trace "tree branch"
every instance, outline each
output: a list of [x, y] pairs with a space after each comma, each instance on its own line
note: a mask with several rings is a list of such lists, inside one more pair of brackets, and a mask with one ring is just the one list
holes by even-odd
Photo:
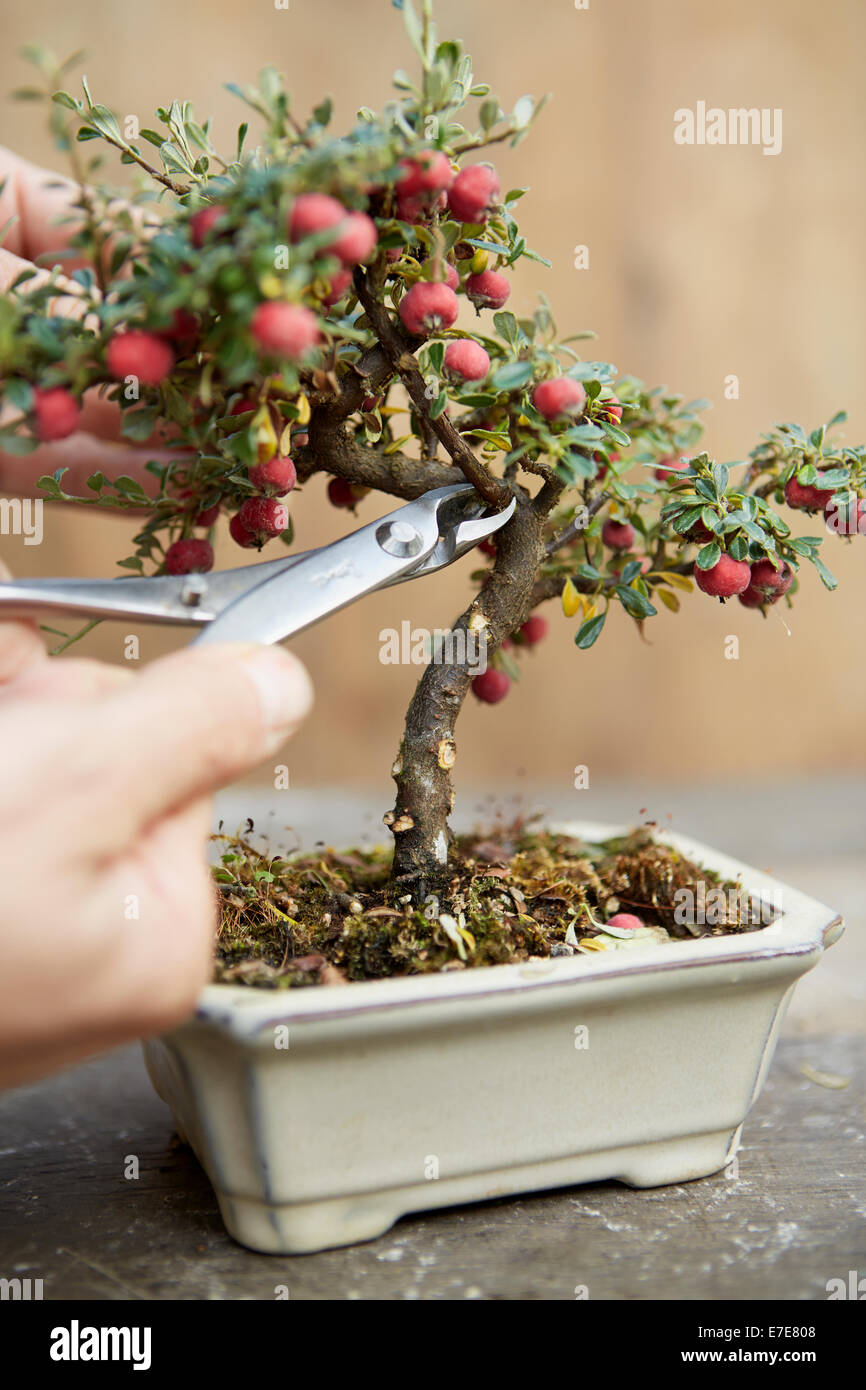
[[355, 270], [355, 288], [369, 322], [393, 368], [399, 375], [420, 417], [428, 421], [433, 431], [464, 476], [491, 507], [500, 510], [508, 504], [513, 494], [507, 484], [493, 476], [477, 458], [445, 414], [431, 420], [425, 382], [412, 351], [412, 342], [399, 331], [385, 308], [369, 293], [365, 273]]

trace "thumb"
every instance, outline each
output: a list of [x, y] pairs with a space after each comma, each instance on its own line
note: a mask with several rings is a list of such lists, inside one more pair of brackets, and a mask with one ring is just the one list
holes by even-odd
[[93, 703], [88, 712], [88, 727], [76, 741], [86, 762], [89, 838], [100, 855], [127, 844], [142, 827], [237, 778], [275, 752], [309, 712], [314, 694], [306, 668], [282, 648], [228, 643], [212, 647], [190, 648], [152, 663], [135, 679]]

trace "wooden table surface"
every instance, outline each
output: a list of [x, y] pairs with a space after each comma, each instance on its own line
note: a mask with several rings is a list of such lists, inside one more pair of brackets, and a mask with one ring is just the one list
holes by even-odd
[[[170, 1114], [151, 1090], [137, 1048], [128, 1048], [0, 1099], [0, 1277], [43, 1278], [45, 1299], [136, 1300], [140, 1299], [271, 1300], [283, 1284], [292, 1298], [325, 1300], [574, 1299], [576, 1286], [586, 1286], [590, 1299], [825, 1299], [828, 1280], [866, 1272], [866, 1037], [826, 1035], [783, 1039], [762, 1094], [745, 1128], [737, 1173], [641, 1192], [608, 1182], [407, 1218], [374, 1243], [295, 1258], [257, 1255], [237, 1246], [224, 1232], [210, 1187], [191, 1152], [172, 1138]], [[804, 1076], [803, 1065], [851, 1081], [834, 1090]], [[138, 1157], [138, 1179], [124, 1177], [130, 1154]]]

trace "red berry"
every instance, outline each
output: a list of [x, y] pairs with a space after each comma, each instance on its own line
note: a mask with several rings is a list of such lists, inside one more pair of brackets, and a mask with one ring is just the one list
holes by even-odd
[[173, 311], [171, 323], [168, 329], [159, 336], [176, 347], [181, 356], [189, 356], [195, 349], [199, 340], [200, 326], [199, 321], [195, 315], [185, 308], [179, 308]]
[[289, 514], [286, 505], [272, 498], [261, 498], [255, 497], [246, 499], [241, 505], [237, 514], [240, 526], [261, 544], [285, 531], [289, 523]]
[[446, 284], [418, 281], [406, 294], [400, 302], [399, 312], [402, 321], [408, 332], [415, 336], [420, 336], [452, 326], [458, 315], [459, 305], [456, 295]]
[[492, 270], [485, 270], [477, 274], [470, 275], [466, 282], [466, 293], [477, 309], [484, 308], [499, 309], [507, 302], [510, 292], [510, 283], [504, 275]]
[[474, 678], [471, 684], [473, 692], [478, 699], [486, 703], [495, 704], [501, 701], [507, 695], [511, 685], [511, 680], [505, 672], [491, 666], [484, 672]]
[[497, 553], [497, 549], [495, 541], [490, 537], [480, 541], [477, 548], [482, 552], [488, 556], [495, 557]]
[[401, 173], [395, 184], [398, 199], [403, 200], [439, 194], [450, 187], [454, 177], [449, 160], [443, 152], [428, 150], [410, 158], [401, 159], [400, 164]]
[[350, 269], [345, 268], [332, 275], [329, 282], [330, 289], [323, 301], [324, 305], [330, 308], [341, 300], [345, 295], [352, 281], [352, 273]]
[[195, 525], [204, 528], [209, 528], [215, 524], [219, 517], [222, 505], [218, 502], [208, 508], [201, 510], [197, 515], [195, 519]]
[[824, 509], [830, 502], [834, 495], [833, 490], [822, 490], [816, 485], [801, 485], [794, 474], [785, 485], [784, 492], [786, 502], [794, 509], [802, 509], [810, 512]]
[[270, 300], [259, 304], [253, 314], [250, 326], [251, 334], [260, 348], [270, 355], [282, 357], [295, 361], [301, 360], [319, 340], [319, 327], [315, 314], [306, 307], [281, 301]]
[[251, 398], [242, 398], [233, 404], [229, 412], [230, 415], [234, 416], [256, 411], [260, 403], [256, 400]]
[[329, 249], [347, 266], [357, 265], [367, 261], [375, 250], [378, 240], [378, 234], [375, 224], [369, 216], [362, 212], [352, 212], [347, 215], [342, 229]]
[[486, 165], [477, 165], [462, 170], [456, 177], [448, 192], [448, 201], [449, 209], [458, 222], [479, 224], [486, 221], [489, 211], [499, 198], [500, 184], [495, 170]]
[[269, 496], [283, 496], [293, 489], [297, 480], [296, 468], [292, 459], [288, 456], [276, 456], [267, 461], [253, 466], [249, 471], [249, 478], [258, 491]]
[[694, 578], [701, 591], [711, 596], [724, 599], [741, 594], [750, 586], [751, 576], [751, 568], [746, 561], [738, 561], [726, 554], [722, 554], [718, 562], [708, 569], [701, 569], [695, 564]]
[[156, 385], [169, 375], [174, 365], [175, 359], [173, 351], [163, 340], [153, 333], [141, 330], [117, 331], [109, 341], [106, 353], [106, 364], [111, 375], [119, 380], [132, 376], [137, 377], [143, 384]]
[[752, 565], [751, 570], [750, 588], [757, 590], [767, 600], [774, 602], [785, 594], [793, 583], [794, 575], [790, 566], [785, 563], [778, 569], [770, 559], [763, 559]]
[[346, 508], [354, 510], [358, 502], [365, 496], [369, 489], [353, 485], [343, 478], [335, 477], [329, 481], [327, 490], [329, 500], [333, 506], [340, 508]]
[[638, 916], [628, 913], [617, 913], [607, 920], [606, 925], [616, 928], [631, 930], [643, 929], [644, 923]]
[[662, 458], [654, 470], [654, 477], [657, 481], [662, 482], [668, 481], [672, 474], [685, 471], [690, 467], [688, 460], [678, 459], [673, 456]]
[[569, 377], [561, 377], [540, 382], [532, 392], [532, 403], [536, 410], [546, 419], [550, 421], [566, 414], [575, 414], [582, 411], [586, 402], [586, 393], [581, 383]]
[[292, 445], [296, 448], [305, 448], [309, 443], [309, 433], [304, 429], [292, 432]]
[[866, 534], [866, 498], [860, 500], [852, 493], [842, 493], [835, 496], [824, 508], [824, 515], [827, 529], [842, 535]]
[[616, 397], [611, 397], [599, 402], [598, 412], [600, 417], [612, 423], [618, 423], [622, 420], [623, 407]]
[[450, 262], [446, 262], [445, 267], [445, 282], [448, 287], [456, 292], [459, 288], [460, 282], [459, 275], [456, 269]]
[[78, 427], [80, 416], [80, 407], [71, 393], [62, 387], [47, 389], [35, 389], [33, 393], [33, 409], [35, 417], [35, 431], [40, 441], [49, 442], [65, 438], [74, 432]]
[[744, 606], [748, 608], [762, 608], [768, 601], [766, 596], [761, 592], [750, 585], [745, 591], [738, 596], [739, 602]]
[[214, 561], [214, 552], [208, 540], [191, 538], [177, 540], [169, 546], [165, 556], [165, 568], [169, 575], [182, 575], [194, 572], [206, 572], [212, 569]]
[[233, 540], [240, 546], [244, 548], [258, 548], [259, 543], [257, 539], [244, 525], [239, 513], [231, 517], [229, 524], [229, 532]]
[[533, 614], [522, 625], [519, 630], [524, 642], [531, 647], [535, 646], [545, 638], [550, 628], [547, 619], [539, 614]]
[[382, 395], [369, 395], [364, 397], [361, 407], [362, 413], [372, 413], [378, 410], [382, 403]]
[[226, 212], [226, 208], [219, 204], [212, 204], [197, 211], [190, 220], [190, 229], [192, 242], [196, 249], [201, 249], [217, 222]]
[[449, 373], [464, 380], [473, 382], [481, 380], [487, 376], [490, 368], [490, 358], [485, 349], [472, 339], [462, 339], [449, 342], [444, 355], [444, 367]]
[[629, 551], [633, 545], [635, 538], [635, 528], [628, 522], [623, 523], [608, 519], [602, 529], [602, 540], [607, 547], [614, 550]]
[[322, 193], [308, 193], [299, 195], [294, 201], [289, 216], [289, 239], [294, 243], [332, 228], [345, 221], [349, 214], [342, 204], [334, 198]]

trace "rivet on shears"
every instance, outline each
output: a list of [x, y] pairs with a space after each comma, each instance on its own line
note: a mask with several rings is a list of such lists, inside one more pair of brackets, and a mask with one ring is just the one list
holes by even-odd
[[380, 547], [387, 553], [396, 557], [411, 557], [420, 552], [423, 544], [423, 536], [411, 523], [397, 520], [381, 526], [376, 533], [376, 539]]

